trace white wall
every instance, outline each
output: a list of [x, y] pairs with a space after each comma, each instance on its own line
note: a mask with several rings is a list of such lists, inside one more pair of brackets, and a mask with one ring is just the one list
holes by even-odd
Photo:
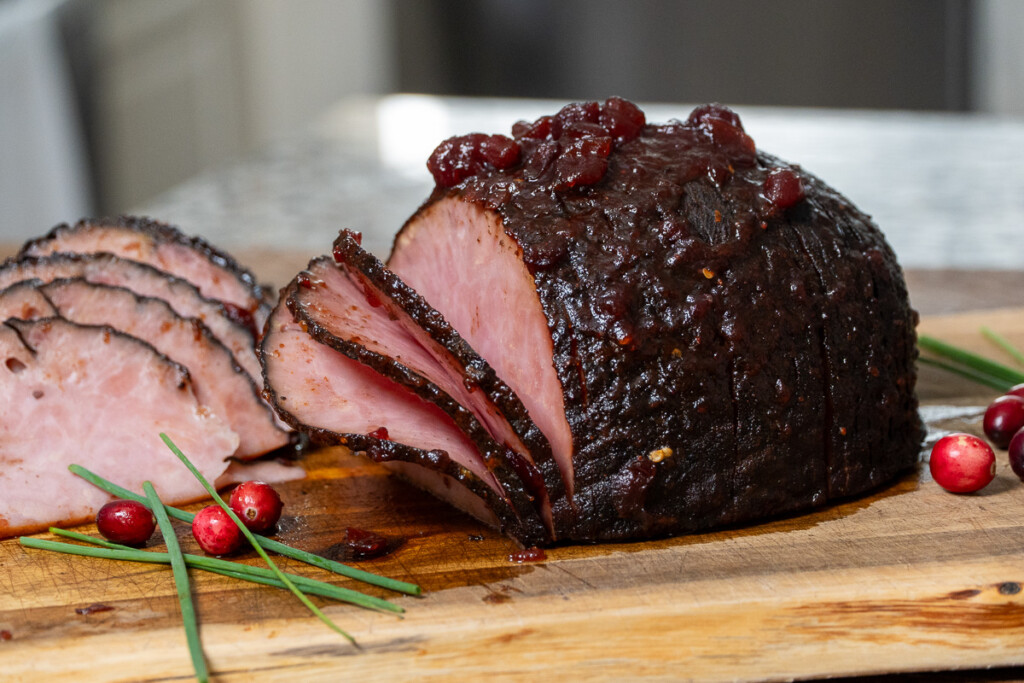
[[974, 67], [972, 94], [974, 107], [983, 112], [1024, 118], [1024, 22], [1024, 3], [1019, 0], [977, 0], [974, 31]]
[[211, 166], [228, 163], [281, 137], [301, 131], [332, 103], [347, 95], [386, 92], [392, 83], [387, 4], [371, 0], [105, 0], [98, 2], [95, 119], [100, 195], [106, 212], [123, 212]]

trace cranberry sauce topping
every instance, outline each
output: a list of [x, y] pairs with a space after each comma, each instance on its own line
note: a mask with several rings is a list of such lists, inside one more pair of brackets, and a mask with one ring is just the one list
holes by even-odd
[[499, 135], [472, 134], [450, 138], [437, 147], [426, 164], [439, 187], [452, 187], [473, 176], [486, 175], [492, 171], [517, 170], [533, 180], [549, 173], [554, 187], [560, 190], [597, 183], [606, 174], [608, 157], [616, 144], [621, 144], [638, 137], [645, 124], [644, 114], [635, 105], [620, 98], [610, 98], [603, 104], [591, 102], [569, 104], [553, 116], [544, 116], [533, 123], [519, 122], [512, 128], [515, 140]]

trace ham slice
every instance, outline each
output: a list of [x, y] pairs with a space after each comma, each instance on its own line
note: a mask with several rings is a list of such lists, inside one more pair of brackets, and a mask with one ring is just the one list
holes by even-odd
[[[308, 326], [297, 323], [283, 303], [272, 314], [261, 347], [268, 397], [285, 421], [307, 433], [320, 444], [339, 444], [364, 452], [470, 514], [530, 543], [543, 539], [547, 534], [532, 506], [515, 487], [514, 474], [501, 464], [498, 454], [488, 453], [492, 463], [486, 463], [480, 449], [485, 439], [476, 431], [477, 444], [438, 406], [378, 371], [401, 372], [386, 359], [366, 360], [378, 367], [355, 360], [338, 349], [346, 345], [323, 334], [324, 344], [306, 332]], [[284, 301], [299, 287], [295, 282], [283, 291]], [[495, 470], [505, 480], [506, 488], [498, 481]], [[360, 355], [351, 346], [345, 350]]]
[[108, 254], [68, 254], [61, 253], [43, 257], [25, 257], [9, 260], [0, 266], [0, 289], [21, 281], [35, 279], [45, 282], [63, 278], [82, 278], [90, 282], [128, 288], [139, 295], [165, 300], [180, 316], [199, 319], [231, 351], [239, 365], [243, 367], [257, 383], [262, 383], [262, 373], [255, 353], [254, 338], [246, 328], [231, 316], [221, 303], [203, 297], [193, 284], [147, 265]]
[[188, 369], [198, 400], [227, 421], [240, 437], [239, 445], [233, 456], [242, 459], [251, 459], [289, 444], [289, 434], [277, 427], [271, 409], [259, 397], [257, 388], [248, 375], [238, 367], [230, 351], [212, 335], [203, 323], [196, 319], [179, 317], [163, 300], [139, 296], [128, 289], [90, 283], [81, 279], [61, 279], [41, 286], [40, 291], [64, 318], [83, 325], [106, 325], [151, 344], [155, 349]]
[[173, 226], [144, 218], [123, 217], [115, 219], [84, 220], [72, 225], [64, 224], [56, 226], [45, 236], [27, 243], [18, 256], [43, 256], [60, 252], [85, 253], [108, 253], [151, 265], [194, 284], [204, 296], [224, 302], [237, 317], [249, 324], [255, 335], [262, 329], [269, 311], [269, 291], [257, 283], [252, 273], [242, 267], [229, 255], [217, 249], [200, 238], [187, 236]]
[[65, 525], [89, 519], [110, 497], [68, 472], [68, 464], [78, 463], [132, 490], [141, 490], [142, 481], [151, 480], [165, 503], [179, 504], [206, 496], [200, 485], [157, 436], [166, 432], [211, 481], [227, 470], [227, 459], [238, 447], [238, 436], [226, 422], [197, 401], [187, 371], [145, 343], [107, 327], [82, 326], [57, 317], [31, 321], [12, 319], [0, 326], [0, 387], [4, 416], [0, 428], [0, 537], [36, 531], [53, 524]]

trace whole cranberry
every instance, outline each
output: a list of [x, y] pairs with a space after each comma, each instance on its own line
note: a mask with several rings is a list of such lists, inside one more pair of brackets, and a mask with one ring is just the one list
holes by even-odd
[[1014, 395], [1005, 395], [998, 398], [989, 405], [984, 415], [983, 426], [986, 436], [999, 448], [1006, 448], [1014, 434], [1024, 426], [1024, 398]]
[[234, 489], [230, 498], [230, 507], [246, 526], [250, 530], [256, 533], [261, 533], [273, 527], [278, 521], [281, 515], [283, 504], [280, 497], [274, 488], [262, 481], [246, 481]]
[[114, 500], [101, 507], [97, 515], [96, 522], [99, 532], [107, 539], [113, 542], [133, 546], [140, 546], [146, 542], [154, 532], [156, 525], [156, 520], [149, 508], [139, 502], [131, 500]]
[[1022, 480], [1024, 480], [1024, 429], [1020, 429], [1012, 438], [1008, 446], [1008, 454], [1011, 467], [1015, 474]]
[[1018, 396], [1024, 399], [1024, 383], [1022, 383], [1014, 386], [1004, 393], [1005, 395]]
[[192, 524], [192, 533], [197, 542], [206, 553], [213, 555], [225, 555], [236, 551], [241, 545], [243, 538], [242, 532], [226, 512], [219, 505], [211, 505], [202, 509], [194, 518]]
[[932, 449], [929, 461], [930, 472], [937, 483], [948, 491], [956, 493], [967, 493], [977, 491], [989, 484], [995, 476], [996, 466], [994, 454], [990, 446], [983, 440], [965, 433], [956, 433], [941, 438]]

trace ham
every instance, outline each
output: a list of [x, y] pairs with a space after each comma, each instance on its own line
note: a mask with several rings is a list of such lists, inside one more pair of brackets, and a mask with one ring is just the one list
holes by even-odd
[[273, 413], [258, 395], [258, 389], [249, 376], [238, 366], [229, 350], [213, 336], [203, 323], [196, 319], [179, 317], [163, 300], [138, 296], [129, 289], [96, 284], [79, 279], [62, 279], [40, 286], [40, 292], [56, 309], [60, 316], [82, 325], [106, 325], [151, 344], [157, 351], [188, 369], [197, 399], [214, 413], [225, 419], [241, 439], [233, 457], [250, 460], [289, 444], [289, 434], [276, 426]]
[[[285, 422], [309, 435], [315, 443], [344, 445], [355, 451], [365, 453], [462, 510], [517, 537], [539, 542], [545, 535], [537, 515], [521, 498], [505, 491], [482, 457], [478, 443], [474, 443], [441, 408], [381, 373], [308, 334], [282, 301], [271, 315], [261, 347], [268, 397]], [[299, 286], [294, 283], [283, 291], [286, 299]]]
[[12, 319], [0, 325], [0, 377], [4, 415], [0, 427], [0, 537], [40, 530], [50, 525], [68, 525], [91, 518], [110, 497], [67, 471], [68, 464], [77, 463], [132, 490], [141, 490], [142, 481], [150, 479], [165, 502], [176, 505], [206, 496], [201, 486], [160, 440], [158, 433], [167, 433], [211, 481], [227, 470], [227, 459], [238, 447], [238, 436], [226, 422], [197, 401], [188, 372], [144, 343], [108, 327], [78, 325], [57, 317], [28, 321]]
[[231, 351], [239, 365], [243, 367], [258, 384], [262, 382], [261, 370], [256, 356], [253, 336], [245, 327], [232, 317], [221, 303], [203, 297], [193, 284], [145, 264], [108, 254], [71, 254], [60, 253], [42, 257], [24, 257], [8, 260], [0, 266], [0, 289], [21, 281], [34, 279], [46, 282], [63, 278], [81, 278], [95, 283], [128, 288], [140, 296], [162, 299], [180, 316], [199, 319]]
[[55, 253], [109, 253], [150, 265], [194, 284], [205, 297], [223, 302], [239, 320], [244, 321], [256, 335], [261, 330], [269, 312], [269, 290], [258, 284], [252, 273], [242, 267], [229, 255], [217, 249], [200, 238], [187, 236], [176, 228], [167, 224], [140, 217], [121, 217], [116, 219], [84, 220], [72, 225], [64, 224], [56, 226], [46, 236], [28, 242], [17, 256], [44, 256]]
[[[334, 246], [335, 267], [321, 259], [304, 275], [310, 291], [286, 294], [286, 302], [301, 324], [282, 344], [279, 361], [300, 374], [303, 355], [290, 353], [297, 344], [328, 343], [387, 379], [400, 363], [408, 388], [433, 387], [474, 416], [494, 440], [544, 473], [533, 504], [548, 525], [543, 542], [641, 539], [697, 531], [803, 511], [886, 483], [915, 464], [923, 433], [915, 396], [915, 323], [899, 264], [876, 225], [841, 195], [810, 173], [758, 150], [734, 112], [717, 105], [698, 107], [687, 120], [653, 126], [632, 103], [615, 99], [572, 104], [553, 115], [515, 125], [512, 136], [471, 134], [443, 141], [427, 161], [436, 189], [398, 233], [386, 267], [359, 251], [357, 236], [343, 232]], [[326, 415], [308, 415], [299, 428], [315, 432]], [[290, 369], [279, 367], [266, 377], [269, 392]], [[372, 397], [342, 394], [345, 401], [363, 403], [370, 410]], [[419, 483], [436, 492], [439, 479], [429, 477]], [[348, 431], [342, 414], [331, 429]]]

